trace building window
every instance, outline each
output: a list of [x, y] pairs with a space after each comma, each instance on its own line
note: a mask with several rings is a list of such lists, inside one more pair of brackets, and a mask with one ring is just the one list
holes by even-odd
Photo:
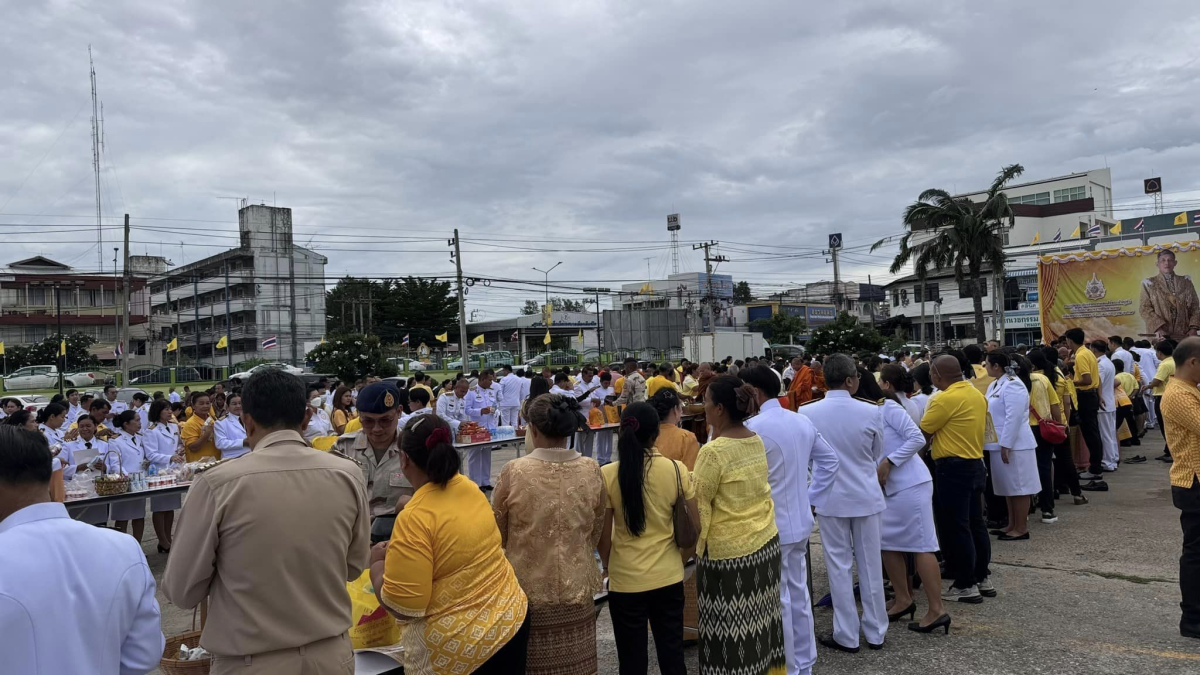
[[1010, 196], [1008, 200], [1010, 204], [1022, 204], [1045, 205], [1051, 203], [1051, 192], [1042, 192], [1018, 196]]
[[900, 300], [899, 289], [892, 289], [892, 306], [894, 307], [899, 306]]
[[938, 288], [938, 284], [926, 284], [924, 287], [924, 293], [922, 293], [922, 286], [919, 284], [914, 287], [913, 294], [914, 302], [920, 303], [927, 302], [935, 302], [939, 297]]
[[1055, 190], [1053, 197], [1054, 203], [1076, 200], [1086, 198], [1086, 186], [1079, 186], [1070, 188]]
[[987, 292], [988, 280], [985, 278], [977, 280], [965, 279], [959, 283], [959, 299], [969, 299], [975, 297], [972, 291], [977, 284], [979, 297], [987, 297]]
[[33, 307], [38, 306], [46, 306], [46, 289], [42, 287], [29, 287], [27, 293], [27, 306]]

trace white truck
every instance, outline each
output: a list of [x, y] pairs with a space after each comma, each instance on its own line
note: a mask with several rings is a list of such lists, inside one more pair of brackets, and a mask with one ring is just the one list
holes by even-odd
[[[24, 367], [15, 371], [4, 378], [3, 382], [5, 391], [41, 389], [52, 389], [58, 387], [58, 368], [54, 365], [39, 365]], [[63, 381], [66, 387], [76, 388], [90, 386], [104, 383], [104, 374], [93, 371], [86, 371], [64, 374]]]
[[731, 355], [736, 361], [750, 356], [761, 357], [765, 354], [765, 343], [761, 333], [747, 332], [718, 332], [716, 333], [688, 334], [683, 335], [684, 357], [693, 362], [717, 362]]

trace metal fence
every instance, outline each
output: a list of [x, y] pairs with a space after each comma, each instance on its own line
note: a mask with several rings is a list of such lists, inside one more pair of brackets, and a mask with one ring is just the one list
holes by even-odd
[[649, 310], [605, 310], [603, 319], [604, 333], [604, 346], [611, 352], [629, 352], [638, 359], [642, 353], [653, 354], [666, 354], [675, 349], [682, 356], [683, 337], [689, 330], [688, 311], [683, 309], [653, 309]]

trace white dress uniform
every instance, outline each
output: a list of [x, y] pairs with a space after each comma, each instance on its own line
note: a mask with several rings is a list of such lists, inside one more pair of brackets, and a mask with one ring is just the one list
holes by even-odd
[[509, 373], [499, 380], [498, 386], [499, 390], [498, 395], [502, 424], [510, 426], [517, 427], [522, 397], [523, 383], [527, 379], [513, 373]]
[[[1141, 356], [1138, 366], [1142, 374], [1142, 385], [1147, 386], [1154, 379], [1159, 363], [1155, 350], [1151, 348], [1141, 348], [1135, 347], [1134, 351]], [[1146, 416], [1148, 428], [1153, 428], [1157, 426], [1157, 418], [1154, 406], [1154, 399], [1152, 391], [1147, 389], [1142, 397], [1147, 409]]]
[[[68, 464], [64, 469], [64, 480], [73, 480], [76, 472], [76, 467], [81, 464], [89, 464], [94, 460], [104, 455], [108, 449], [108, 443], [93, 436], [91, 440], [85, 440], [81, 438], [65, 443], [62, 454]], [[109, 519], [109, 505], [92, 506], [83, 508], [77, 507], [72, 508], [68, 504], [68, 510], [72, 518], [94, 525], [105, 525]]]
[[469, 419], [466, 414], [465, 397], [459, 398], [452, 390], [438, 397], [435, 410], [437, 415], [448, 423], [451, 427], [453, 432], [456, 434], [461, 423]]
[[[601, 466], [611, 462], [613, 437], [615, 434], [610, 430], [604, 430], [597, 433], [595, 445], [596, 453], [595, 458]], [[593, 391], [589, 399], [592, 407], [603, 406], [608, 396], [615, 396], [614, 388], [610, 385], [609, 387], [599, 387]]]
[[817, 430], [836, 451], [839, 465], [832, 490], [824, 504], [816, 506], [834, 610], [833, 638], [842, 646], [854, 648], [859, 644], [860, 624], [854, 597], [851, 564], [857, 564], [862, 605], [861, 630], [869, 644], [883, 644], [888, 626], [883, 581], [880, 538], [885, 499], [877, 478], [877, 466], [884, 454], [881, 406], [851, 397], [845, 390], [829, 390], [823, 399], [804, 404], [797, 411], [812, 421]]
[[886, 458], [892, 465], [884, 490], [886, 505], [881, 524], [881, 548], [886, 551], [917, 552], [937, 552], [939, 548], [932, 507], [933, 491], [932, 477], [925, 463], [916, 454], [927, 443], [909, 408], [891, 400], [886, 400], [882, 409], [884, 447]]
[[1124, 371], [1131, 374], [1133, 373], [1133, 369], [1134, 361], [1131, 353], [1123, 348], [1119, 348], [1112, 352], [1112, 359], [1119, 360], [1123, 363]]
[[116, 399], [108, 402], [110, 406], [110, 412], [114, 417], [129, 408], [128, 404], [118, 399]]
[[223, 459], [239, 457], [249, 452], [250, 448], [245, 445], [246, 431], [238, 415], [228, 414], [217, 421], [214, 434], [216, 447], [220, 450]]
[[77, 422], [80, 417], [87, 413], [87, 410], [78, 405], [69, 405], [65, 425], [68, 427]]
[[[467, 418], [485, 428], [497, 426], [499, 417], [497, 398], [498, 390], [494, 387], [477, 387], [466, 395], [464, 399]], [[468, 477], [480, 487], [491, 486], [491, 469], [493, 446], [470, 447], [467, 452]], [[481, 412], [485, 408], [491, 408], [491, 414], [485, 415]]]
[[171, 391], [168, 396], [169, 403], [175, 403], [183, 401], [181, 397], [177, 392]]
[[1104, 470], [1115, 471], [1119, 463], [1119, 446], [1116, 429], [1116, 419], [1115, 378], [1115, 367], [1107, 356], [1099, 356], [1099, 360], [1101, 406], [1098, 415], [1103, 451], [1101, 465]]
[[146, 673], [158, 666], [165, 645], [154, 579], [140, 545], [129, 535], [72, 521], [62, 503], [39, 503], [22, 508], [0, 522], [0, 640], [0, 672], [27, 675]]
[[315, 406], [307, 428], [303, 431], [303, 438], [310, 443], [312, 439], [322, 436], [327, 436], [334, 435], [330, 418], [323, 408], [319, 406]]
[[[144, 471], [144, 463], [149, 462], [165, 467], [169, 464], [170, 455], [162, 456], [154, 449], [147, 448], [142, 435], [138, 434], [132, 436], [122, 431], [119, 436], [109, 442], [109, 452], [104, 459], [107, 473], [123, 473], [128, 474]], [[125, 521], [145, 518], [147, 500], [143, 497], [113, 503], [111, 509], [111, 518], [116, 521]]]
[[906, 409], [912, 417], [914, 422], [919, 426], [921, 420], [928, 405], [929, 400], [931, 396], [923, 393], [918, 393], [910, 396], [906, 399], [901, 399], [904, 401]]
[[[1022, 381], [1016, 377], [1005, 375], [990, 384], [987, 391], [988, 410], [998, 439], [998, 443], [985, 443], [984, 450], [995, 453], [989, 457], [994, 491], [997, 496], [1017, 496], [1038, 494], [1041, 487], [1036, 461], [1036, 441], [1029, 423], [1030, 396]], [[1000, 451], [1002, 446], [1010, 449], [1010, 462], [1006, 464], [1002, 460]]]
[[[757, 415], [745, 422], [745, 426], [759, 435], [766, 449], [768, 473], [781, 547], [781, 592], [787, 672], [792, 675], [808, 675], [817, 657], [810, 596], [807, 584], [806, 547], [813, 528], [811, 505], [823, 505], [832, 490], [839, 463], [836, 453], [822, 437], [808, 418], [784, 408], [774, 399], [765, 402]], [[808, 482], [810, 462], [812, 466], [812, 483]]]
[[[178, 425], [171, 423], [165, 424], [155, 424], [148, 427], [141, 434], [143, 442], [148, 451], [152, 451], [154, 455], [172, 457], [180, 451], [181, 447], [180, 433]], [[150, 511], [155, 512], [173, 511], [180, 509], [182, 505], [182, 494], [150, 497]], [[164, 468], [166, 464], [160, 464], [160, 468]]]
[[141, 427], [143, 431], [150, 428], [149, 410], [147, 405], [144, 404], [138, 407], [130, 407], [129, 409], [135, 411], [140, 419], [141, 423]]
[[[580, 403], [582, 416], [586, 419], [593, 404], [591, 394], [600, 387], [600, 380], [594, 373], [590, 382], [586, 382], [582, 379], [582, 375], [569, 395], [577, 400], [581, 396], [585, 396]], [[589, 429], [576, 432], [575, 437], [574, 449], [587, 457], [593, 457], [593, 449], [598, 435], [610, 435], [608, 434], [599, 434]]]

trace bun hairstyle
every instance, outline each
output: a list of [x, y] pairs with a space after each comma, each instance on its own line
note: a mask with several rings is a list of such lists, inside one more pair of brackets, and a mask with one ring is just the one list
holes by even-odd
[[913, 376], [902, 366], [895, 364], [889, 364], [883, 367], [881, 374], [881, 381], [886, 382], [894, 389], [895, 393], [891, 394], [884, 393], [881, 388], [880, 391], [884, 397], [901, 404], [900, 395], [906, 396], [913, 390], [914, 382]]
[[114, 419], [114, 423], [117, 428], [123, 429], [125, 425], [138, 418], [137, 411], [127, 409], [117, 415]]
[[622, 498], [623, 518], [627, 529], [634, 537], [641, 536], [645, 529], [644, 481], [647, 469], [646, 462], [659, 434], [659, 416], [654, 407], [648, 403], [632, 403], [622, 413], [618, 439], [618, 484]]
[[555, 394], [547, 394], [534, 399], [528, 407], [526, 415], [530, 425], [537, 429], [540, 434], [549, 438], [568, 438], [578, 430], [587, 426], [587, 419], [582, 415], [580, 403], [573, 398]]
[[708, 395], [714, 405], [721, 406], [732, 421], [739, 423], [757, 412], [756, 400], [754, 387], [743, 383], [740, 378], [730, 375], [720, 375], [711, 381], [708, 388]]
[[660, 389], [647, 401], [654, 409], [660, 420], [664, 420], [676, 409], [680, 406], [681, 402], [677, 393], [673, 388], [665, 388]]
[[38, 424], [43, 424], [50, 418], [58, 415], [62, 415], [66, 413], [68, 409], [59, 403], [50, 403], [37, 413], [36, 420]]
[[930, 365], [927, 361], [913, 369], [912, 374], [914, 380], [919, 387], [922, 394], [928, 396], [933, 393], [933, 387], [930, 372]]
[[461, 470], [461, 460], [453, 445], [453, 434], [448, 423], [435, 415], [414, 416], [405, 426], [401, 434], [400, 449], [408, 458], [428, 475], [430, 481], [443, 487]]

